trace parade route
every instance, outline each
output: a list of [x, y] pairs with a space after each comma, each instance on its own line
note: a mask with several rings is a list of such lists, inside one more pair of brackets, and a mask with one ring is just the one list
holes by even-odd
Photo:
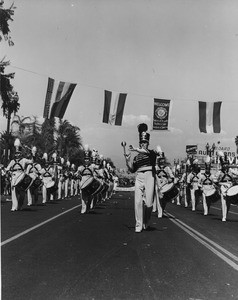
[[[134, 232], [133, 192], [127, 192], [117, 191], [110, 200], [97, 205], [95, 209], [88, 214], [84, 215], [80, 214], [80, 200], [76, 197], [41, 206], [33, 207], [29, 210], [13, 213], [9, 211], [10, 203], [2, 203], [2, 293], [3, 299], [71, 299], [172, 299], [221, 299], [238, 299], [237, 272], [238, 243], [235, 235], [237, 231], [237, 219], [235, 214], [225, 223], [220, 221], [220, 216], [212, 213], [205, 218], [201, 213], [200, 206], [195, 213], [187, 208], [168, 203], [165, 216], [159, 220], [153, 212], [150, 231], [139, 233]], [[221, 253], [226, 259], [221, 259]]]

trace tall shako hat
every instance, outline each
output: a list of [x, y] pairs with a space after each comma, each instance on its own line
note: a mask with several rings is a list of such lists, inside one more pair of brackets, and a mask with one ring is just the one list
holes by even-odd
[[145, 142], [149, 143], [150, 138], [150, 134], [147, 132], [148, 128], [147, 124], [143, 123], [140, 124], [136, 127], [138, 127], [139, 137], [139, 142], [141, 143]]
[[19, 138], [16, 138], [14, 142], [15, 149], [15, 153], [20, 153], [22, 150], [21, 143]]
[[205, 169], [208, 170], [211, 168], [211, 159], [209, 155], [207, 155], [205, 159]]
[[89, 148], [89, 146], [90, 145], [86, 144], [84, 146], [84, 159], [86, 160], [90, 160], [91, 156], [91, 152]]

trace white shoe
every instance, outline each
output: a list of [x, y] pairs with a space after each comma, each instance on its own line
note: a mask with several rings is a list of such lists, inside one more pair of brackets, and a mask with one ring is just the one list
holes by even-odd
[[138, 233], [142, 232], [142, 229], [138, 227], [136, 227], [135, 230], [136, 233]]
[[223, 216], [222, 221], [225, 222], [226, 220], [225, 216], [224, 218]]

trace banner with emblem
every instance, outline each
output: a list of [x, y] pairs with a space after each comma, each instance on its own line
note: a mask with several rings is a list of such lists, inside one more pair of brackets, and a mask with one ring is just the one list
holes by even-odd
[[168, 130], [169, 116], [170, 108], [170, 104], [171, 100], [162, 99], [158, 99], [154, 98], [154, 104], [153, 123], [153, 130]]

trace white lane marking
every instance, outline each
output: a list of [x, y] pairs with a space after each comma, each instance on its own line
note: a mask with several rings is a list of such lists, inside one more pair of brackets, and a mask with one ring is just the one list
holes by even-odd
[[[238, 213], [236, 212], [232, 212], [234, 211], [229, 210], [228, 214], [234, 214], [238, 215]], [[215, 209], [221, 211], [221, 209], [216, 207], [212, 207], [211, 205], [210, 209]]]
[[81, 205], [82, 204], [78, 205], [53, 217], [28, 229], [8, 239], [2, 242], [1, 245], [2, 246], [22, 236], [37, 228], [38, 228], [55, 219], [75, 209], [81, 206]]
[[[165, 214], [172, 217], [174, 219], [170, 219], [170, 220], [198, 241], [205, 246], [233, 268], [237, 271], [238, 271], [238, 264], [231, 260], [232, 259], [238, 262], [238, 257], [236, 256], [219, 245], [206, 237], [186, 224], [179, 220], [174, 216], [167, 212]], [[227, 255], [228, 256], [226, 256], [221, 253], [222, 252]], [[221, 251], [220, 253], [217, 249]], [[214, 247], [211, 246], [212, 244]], [[216, 249], [213, 247], [218, 248]]]

